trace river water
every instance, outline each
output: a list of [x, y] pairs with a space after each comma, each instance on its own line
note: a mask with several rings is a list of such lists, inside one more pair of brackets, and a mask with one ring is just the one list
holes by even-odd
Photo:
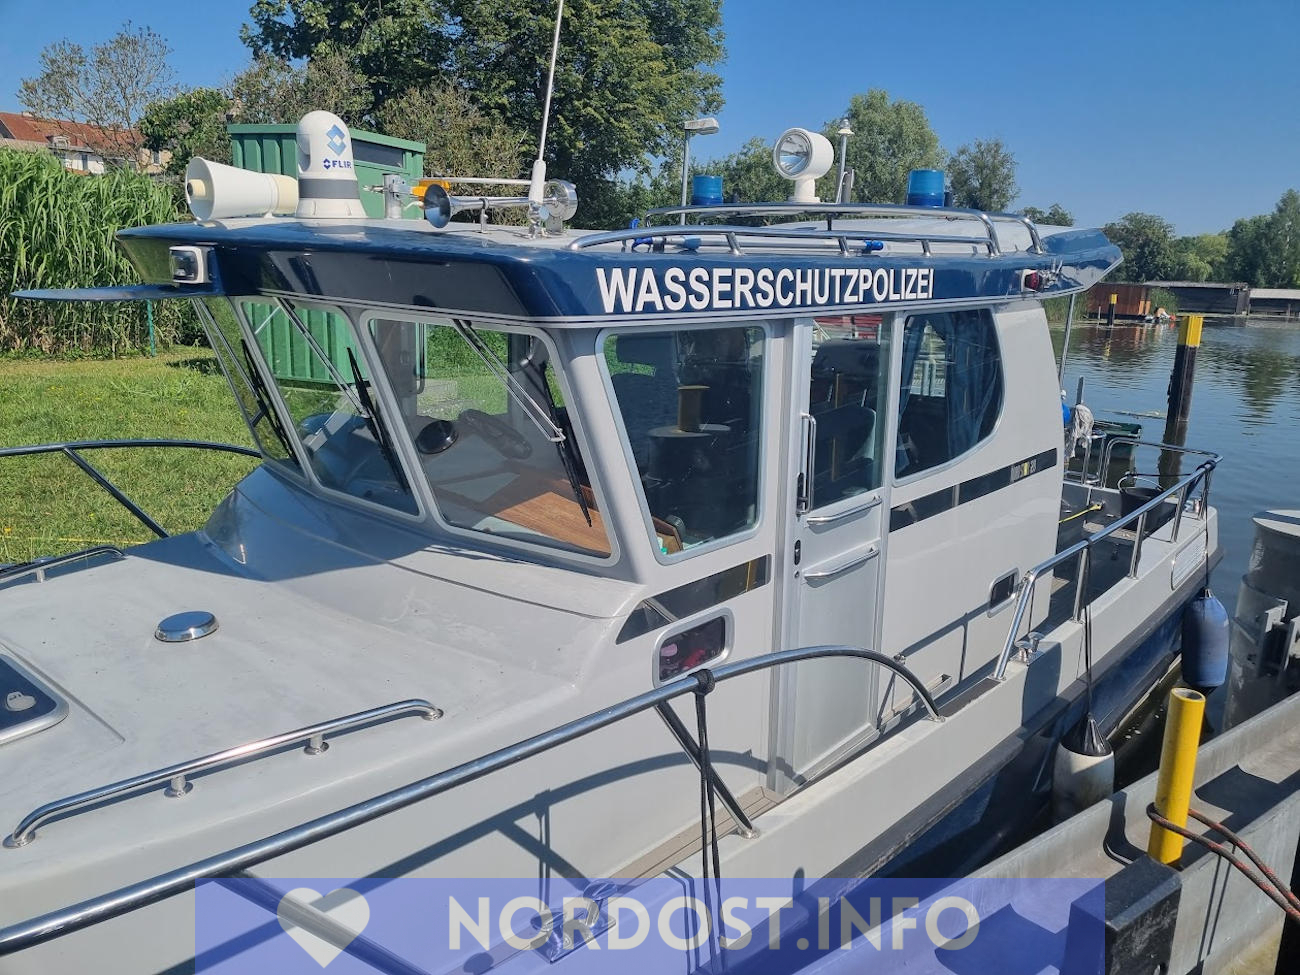
[[[1218, 452], [1224, 456], [1211, 481], [1211, 502], [1220, 514], [1220, 536], [1225, 555], [1210, 580], [1215, 592], [1232, 613], [1241, 577], [1246, 571], [1253, 534], [1252, 515], [1267, 508], [1300, 508], [1300, 324], [1249, 320], [1245, 326], [1220, 325], [1207, 320], [1196, 362], [1196, 374], [1186, 446]], [[1166, 327], [1075, 324], [1062, 383], [1072, 404], [1080, 376], [1086, 380], [1084, 401], [1099, 416], [1142, 423], [1144, 440], [1162, 440], [1168, 381], [1176, 348], [1177, 330]], [[1155, 412], [1159, 419], [1114, 415], [1109, 411]], [[1062, 327], [1053, 326], [1052, 339], [1059, 358], [1064, 333]]]

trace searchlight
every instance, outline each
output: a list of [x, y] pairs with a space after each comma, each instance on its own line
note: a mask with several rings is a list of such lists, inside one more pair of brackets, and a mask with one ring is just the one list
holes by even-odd
[[815, 203], [820, 202], [814, 191], [816, 180], [827, 173], [834, 162], [834, 150], [829, 140], [820, 134], [806, 129], [795, 127], [784, 132], [777, 141], [773, 153], [774, 166], [781, 176], [794, 182], [794, 189], [789, 201], [800, 203]]

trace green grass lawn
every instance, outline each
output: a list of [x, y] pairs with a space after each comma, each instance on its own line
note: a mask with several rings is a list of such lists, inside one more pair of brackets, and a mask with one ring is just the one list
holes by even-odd
[[[0, 359], [0, 447], [83, 439], [159, 438], [209, 440], [251, 446], [251, 440], [216, 360], [207, 349], [184, 349], [149, 358], [102, 361]], [[63, 455], [0, 458], [0, 562], [19, 562], [102, 544], [128, 545], [153, 538], [150, 532]], [[221, 452], [170, 449], [88, 450], [83, 455], [170, 533], [200, 528], [213, 508], [256, 463], [253, 459]]]

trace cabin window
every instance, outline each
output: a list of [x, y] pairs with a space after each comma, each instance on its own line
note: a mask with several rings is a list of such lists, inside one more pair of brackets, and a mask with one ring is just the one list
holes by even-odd
[[604, 358], [629, 449], [637, 469], [645, 503], [660, 553], [669, 555], [748, 530], [757, 523], [759, 486], [764, 347], [764, 330], [753, 325], [665, 332], [631, 331], [609, 335], [604, 344]]
[[611, 548], [602, 516], [566, 407], [549, 346], [539, 335], [479, 328], [465, 321], [412, 321], [376, 317], [368, 323], [381, 364], [398, 405], [400, 429], [410, 438], [443, 520], [454, 527], [599, 557], [610, 556]]
[[390, 426], [347, 317], [336, 309], [247, 300], [240, 303], [250, 330], [274, 380], [316, 479], [327, 488], [412, 515], [419, 511], [395, 450]]
[[902, 370], [896, 467], [898, 477], [907, 477], [944, 464], [972, 449], [992, 432], [999, 416], [1004, 396], [1000, 355], [991, 313], [985, 309], [919, 315], [908, 318], [903, 331]]
[[888, 369], [888, 330], [882, 327], [881, 315], [848, 315], [814, 319], [809, 408], [815, 423], [810, 507], [820, 507], [879, 488], [882, 484]]
[[232, 308], [225, 298], [205, 298], [198, 305], [208, 336], [218, 361], [230, 384], [259, 449], [268, 458], [299, 470], [288, 434], [284, 429], [272, 399], [265, 386]]

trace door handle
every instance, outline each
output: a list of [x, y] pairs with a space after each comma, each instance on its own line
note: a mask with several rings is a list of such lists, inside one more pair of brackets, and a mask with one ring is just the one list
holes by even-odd
[[865, 503], [831, 515], [823, 515], [809, 516], [805, 519], [807, 524], [816, 526], [832, 524], [849, 518], [859, 514], [871, 511], [882, 503], [882, 499], [878, 494]]
[[802, 449], [801, 466], [797, 481], [796, 514], [802, 514], [811, 508], [813, 502], [812, 495], [812, 487], [815, 468], [816, 435], [817, 421], [809, 412], [800, 414], [801, 424]]
[[873, 545], [867, 552], [841, 564], [828, 569], [804, 573], [802, 577], [806, 580], [823, 580], [836, 577], [864, 564], [879, 555], [879, 548]]

